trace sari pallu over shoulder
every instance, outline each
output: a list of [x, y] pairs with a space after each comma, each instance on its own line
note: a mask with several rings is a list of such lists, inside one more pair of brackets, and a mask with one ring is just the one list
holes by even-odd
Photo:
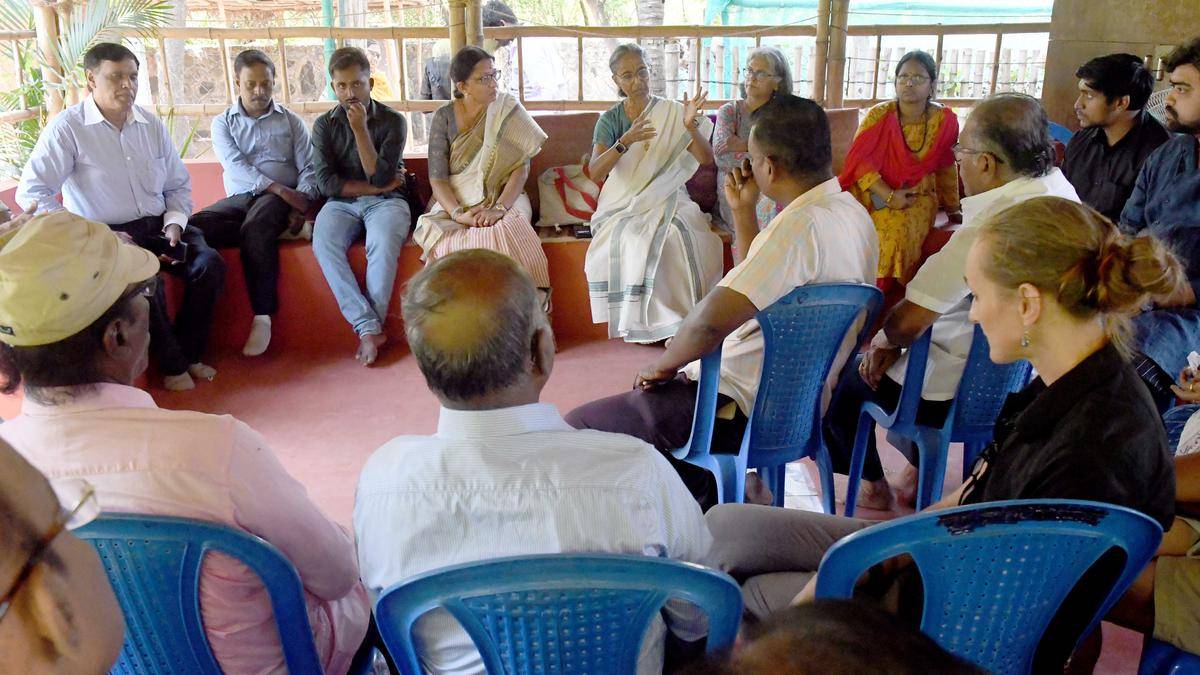
[[[672, 336], [688, 311], [718, 281], [721, 270], [721, 240], [710, 230], [709, 219], [688, 197], [684, 186], [700, 165], [688, 150], [692, 137], [683, 123], [684, 108], [680, 103], [655, 97], [644, 114], [659, 133], [652, 141], [635, 143], [620, 159], [604, 182], [591, 223], [593, 236], [585, 262], [594, 323], [608, 323], [608, 335], [636, 342], [654, 342]], [[700, 117], [700, 135], [710, 136], [713, 123], [706, 117]]]
[[886, 104], [886, 111], [873, 123], [859, 130], [847, 155], [839, 181], [845, 190], [860, 178], [872, 172], [878, 172], [887, 184], [896, 188], [916, 185], [923, 177], [954, 163], [953, 148], [959, 133], [958, 118], [949, 107], [930, 105], [931, 115], [941, 115], [940, 124], [934, 141], [922, 155], [916, 157], [906, 144], [895, 102]]

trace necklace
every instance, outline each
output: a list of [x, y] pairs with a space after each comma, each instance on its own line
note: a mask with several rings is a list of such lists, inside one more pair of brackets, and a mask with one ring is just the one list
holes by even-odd
[[[903, 123], [901, 120], [902, 134], [906, 147], [911, 153], [915, 154], [924, 148], [927, 139], [928, 125], [928, 108], [922, 113], [921, 123], [922, 121], [922, 134], [921, 141], [917, 147], [913, 148], [909, 143], [907, 137], [903, 131]], [[899, 110], [898, 112], [898, 120], [900, 117]]]

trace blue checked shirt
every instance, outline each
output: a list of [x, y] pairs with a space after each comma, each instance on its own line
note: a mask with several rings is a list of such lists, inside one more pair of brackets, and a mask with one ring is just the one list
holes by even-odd
[[267, 113], [257, 119], [247, 115], [239, 99], [222, 114], [214, 118], [211, 126], [213, 147], [223, 167], [223, 180], [227, 196], [247, 193], [261, 194], [274, 182], [296, 189], [310, 198], [318, 197], [313, 166], [310, 136], [303, 120], [295, 113], [274, 102]]
[[[64, 208], [80, 216], [111, 225], [120, 224], [146, 217], [163, 216], [165, 226], [171, 224], [185, 226], [193, 207], [189, 175], [162, 120], [135, 104], [127, 122], [119, 131], [104, 118], [92, 98], [88, 97], [85, 101], [70, 107], [51, 120], [39, 138], [21, 177], [15, 199], [24, 210], [35, 200], [40, 210], [50, 211]], [[55, 197], [62, 192], [61, 206]]]

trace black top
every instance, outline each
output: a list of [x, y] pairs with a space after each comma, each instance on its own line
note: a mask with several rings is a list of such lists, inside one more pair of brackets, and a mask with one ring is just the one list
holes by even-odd
[[961, 503], [970, 504], [1009, 499], [1083, 499], [1115, 504], [1142, 512], [1169, 529], [1174, 515], [1175, 483], [1173, 462], [1162, 423], [1147, 389], [1135, 371], [1112, 345], [1107, 345], [1047, 387], [1040, 378], [1006, 400], [995, 426], [994, 441], [981, 457], [989, 465], [982, 470], [983, 461], [976, 465], [975, 473], [981, 473], [965, 493]]
[[[339, 105], [318, 117], [313, 126], [312, 141], [314, 150], [313, 161], [317, 184], [322, 194], [332, 199], [338, 199], [347, 180], [366, 180], [376, 187], [383, 187], [392, 181], [404, 168], [402, 157], [407, 135], [407, 121], [398, 111], [372, 99], [366, 106], [368, 132], [378, 155], [375, 173], [369, 177], [364, 172], [355, 141], [344, 107]], [[385, 198], [404, 197], [406, 191], [402, 188], [380, 195]]]
[[1067, 147], [1062, 170], [1084, 203], [1096, 209], [1115, 223], [1119, 222], [1122, 209], [1132, 193], [1139, 172], [1148, 155], [1169, 139], [1169, 133], [1156, 119], [1143, 110], [1139, 114], [1133, 128], [1113, 146], [1109, 146], [1103, 127], [1095, 126], [1083, 129], [1073, 135]]

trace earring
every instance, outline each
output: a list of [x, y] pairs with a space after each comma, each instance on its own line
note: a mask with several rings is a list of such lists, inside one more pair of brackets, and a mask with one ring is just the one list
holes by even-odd
[[1020, 346], [1023, 348], [1028, 348], [1032, 344], [1028, 330], [1024, 331], [1020, 341]]

